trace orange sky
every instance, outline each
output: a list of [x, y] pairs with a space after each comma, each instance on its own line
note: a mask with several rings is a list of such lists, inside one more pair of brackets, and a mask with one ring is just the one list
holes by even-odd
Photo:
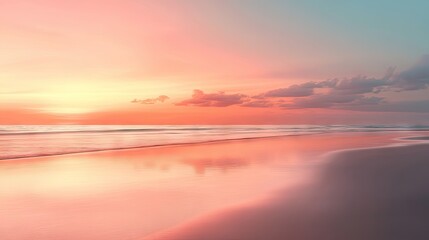
[[[383, 76], [385, 69], [394, 62], [404, 69], [413, 63], [410, 56], [389, 60], [380, 51], [366, 57], [362, 50], [366, 45], [341, 35], [334, 38], [330, 34], [338, 34], [335, 28], [328, 23], [309, 18], [304, 11], [297, 15], [295, 6], [263, 6], [237, 1], [221, 4], [216, 1], [170, 1], [99, 0], [79, 1], [53, 0], [0, 0], [0, 124], [247, 124], [380, 122], [393, 120], [389, 116], [395, 115], [396, 122], [422, 122], [427, 111], [422, 109], [408, 115], [387, 113], [382, 116], [353, 107], [359, 102], [377, 101], [375, 88], [363, 95], [355, 95], [347, 106], [336, 100], [324, 105], [314, 107], [296, 100], [297, 92], [284, 96], [269, 96], [268, 91], [300, 85], [290, 90], [303, 90], [301, 84], [340, 77], [352, 77], [361, 73]], [[427, 101], [427, 90], [417, 94], [401, 93], [391, 97], [388, 92], [383, 98], [397, 100]], [[311, 98], [337, 89], [323, 86], [314, 88], [304, 97]], [[203, 94], [192, 98], [194, 89], [201, 89]], [[165, 101], [155, 100], [162, 95], [169, 96]], [[381, 87], [400, 86], [395, 83], [387, 83]], [[285, 7], [280, 12], [277, 7]]]

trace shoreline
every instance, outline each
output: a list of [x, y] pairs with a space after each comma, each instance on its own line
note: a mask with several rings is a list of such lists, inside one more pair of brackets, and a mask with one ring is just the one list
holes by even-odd
[[[202, 141], [193, 142], [175, 143], [159, 144], [128, 147], [119, 148], [99, 149], [83, 151], [69, 152], [61, 153], [45, 154], [30, 156], [7, 157], [5, 158], [0, 157], [0, 161], [12, 161], [30, 159], [42, 158], [59, 156], [70, 155], [75, 155], [95, 153], [104, 152], [119, 151], [123, 151], [137, 149], [149, 149], [153, 148], [174, 147], [189, 146], [203, 144], [221, 143], [226, 142], [243, 141], [250, 140], [282, 138], [288, 137], [307, 136], [321, 135], [338, 134], [348, 134], [371, 133], [394, 133], [421, 132], [425, 132], [429, 133], [429, 130], [412, 130], [408, 131], [398, 130], [390, 130], [386, 131], [367, 131], [345, 132], [322, 132], [318, 133], [298, 134], [291, 134], [283, 135], [246, 137], [242, 138], [222, 139]], [[421, 139], [411, 139], [415, 137], [405, 137], [414, 142]], [[424, 141], [425, 139], [421, 140]], [[419, 138], [419, 136], [416, 137]]]
[[429, 230], [423, 222], [429, 212], [429, 178], [426, 174], [429, 170], [429, 136], [407, 137], [394, 139], [404, 141], [382, 146], [357, 148], [338, 150], [327, 153], [327, 162], [317, 168], [316, 178], [309, 183], [293, 187], [254, 203], [227, 207], [196, 218], [180, 225], [142, 238], [146, 240], [156, 240], [167, 239], [171, 240], [226, 239], [246, 239], [250, 240], [271, 239], [317, 239], [324, 240], [357, 239], [425, 239], [429, 234]]
[[100, 149], [84, 151], [72, 152], [62, 153], [48, 154], [33, 156], [27, 156], [8, 158], [0, 158], [0, 161], [11, 161], [24, 159], [28, 159], [39, 158], [60, 156], [69, 155], [76, 155], [92, 153], [118, 151], [123, 151], [137, 149], [148, 149], [153, 148], [172, 147], [176, 147], [198, 145], [228, 142], [240, 141], [253, 140], [263, 139], [282, 138], [286, 137], [307, 136], [313, 135], [328, 134], [326, 133], [311, 133], [309, 134], [297, 134], [279, 135], [271, 136], [251, 137], [241, 138], [225, 139], [211, 140], [196, 142], [175, 143], [159, 144], [152, 145], [118, 148]]

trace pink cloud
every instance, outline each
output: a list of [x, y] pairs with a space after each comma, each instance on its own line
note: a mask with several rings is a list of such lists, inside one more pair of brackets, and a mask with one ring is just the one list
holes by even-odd
[[131, 101], [132, 103], [149, 104], [162, 103], [170, 99], [168, 96], [164, 95], [160, 95], [159, 97], [155, 98], [139, 99], [135, 99], [132, 101]]
[[196, 89], [193, 94], [191, 98], [182, 101], [175, 104], [178, 106], [188, 106], [211, 107], [224, 107], [241, 104], [245, 102], [248, 97], [243, 94], [227, 94], [223, 92], [220, 92], [207, 94], [200, 90]]

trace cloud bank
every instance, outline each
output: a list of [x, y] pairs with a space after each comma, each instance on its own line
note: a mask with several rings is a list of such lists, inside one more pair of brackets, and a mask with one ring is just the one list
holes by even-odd
[[398, 92], [422, 90], [429, 88], [429, 55], [424, 55], [416, 64], [410, 68], [396, 74], [394, 68], [389, 68], [384, 76], [380, 77], [370, 77], [362, 75], [350, 78], [338, 78], [321, 81], [311, 81], [282, 88], [274, 89], [253, 96], [249, 96], [241, 93], [229, 94], [222, 92], [207, 94], [200, 90], [194, 90], [192, 97], [176, 104], [180, 106], [219, 107], [237, 106], [248, 107], [269, 108], [274, 107], [288, 109], [327, 108], [366, 111], [402, 111], [410, 111], [407, 109], [416, 109], [420, 112], [428, 110], [423, 106], [421, 101], [416, 101], [417, 107], [413, 108], [413, 102], [409, 101], [406, 103], [389, 103], [382, 94], [390, 92], [393, 93]]

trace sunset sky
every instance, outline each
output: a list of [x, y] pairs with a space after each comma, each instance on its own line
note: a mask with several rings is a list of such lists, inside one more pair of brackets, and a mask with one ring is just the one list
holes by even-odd
[[324, 0], [76, 0], [0, 0], [0, 124], [383, 124], [429, 124], [429, 10], [429, 2], [425, 0], [397, 1], [350, 0], [346, 1]]

